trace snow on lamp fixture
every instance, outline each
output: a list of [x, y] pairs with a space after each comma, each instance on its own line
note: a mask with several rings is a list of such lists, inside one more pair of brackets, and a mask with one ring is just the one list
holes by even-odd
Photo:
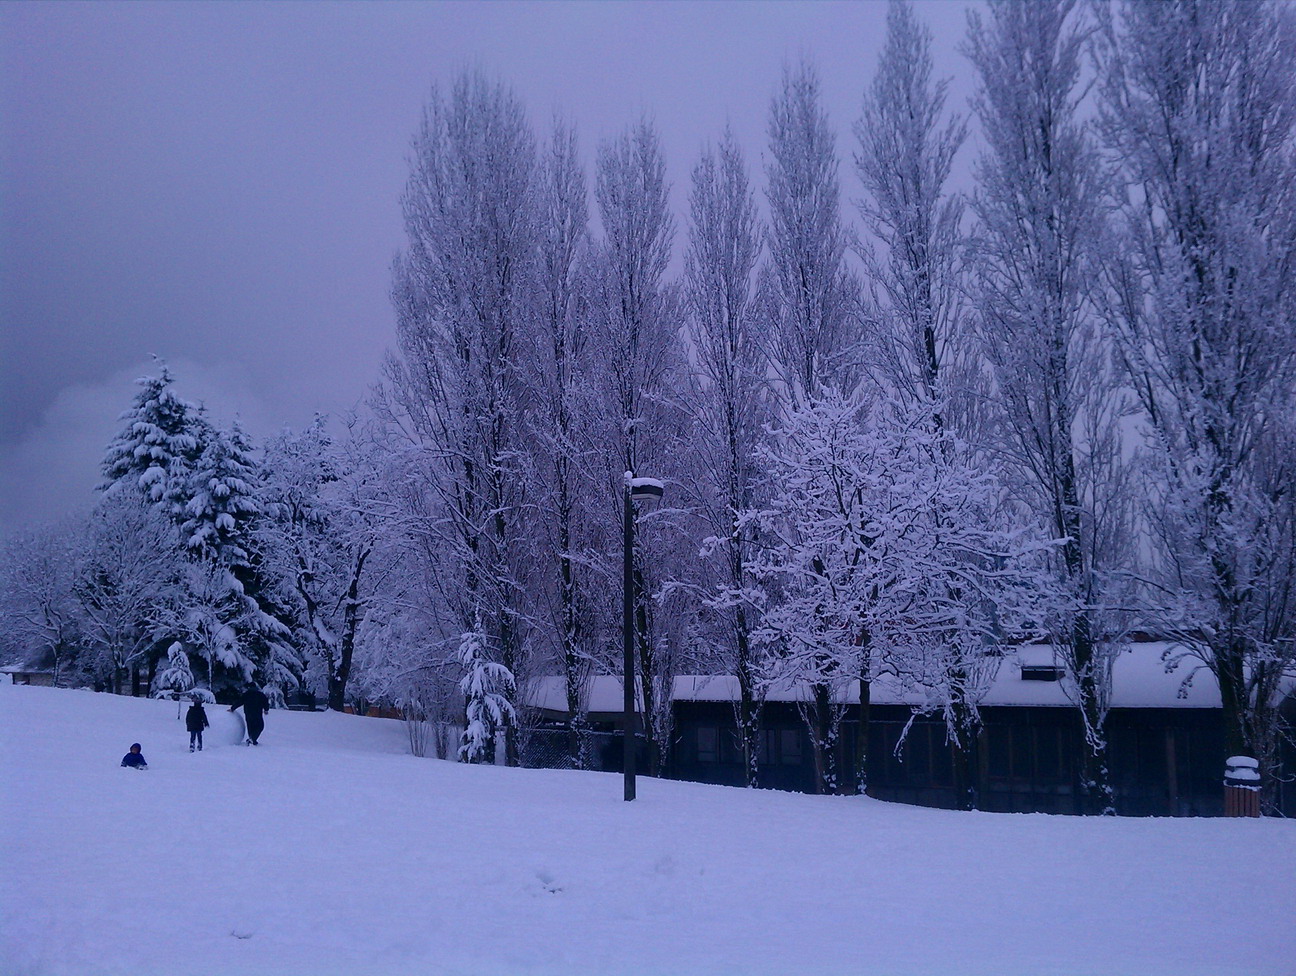
[[629, 478], [631, 500], [637, 503], [651, 503], [661, 500], [664, 494], [664, 483], [654, 478], [640, 477], [642, 478]]

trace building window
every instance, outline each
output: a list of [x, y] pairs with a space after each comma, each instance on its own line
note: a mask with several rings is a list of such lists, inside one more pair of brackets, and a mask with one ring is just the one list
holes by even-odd
[[1025, 681], [1044, 681], [1055, 682], [1060, 680], [1063, 676], [1063, 669], [1055, 666], [1029, 665], [1022, 665], [1021, 670], [1021, 679]]
[[718, 740], [718, 730], [713, 727], [697, 727], [697, 758], [699, 762], [715, 763], [718, 758], [717, 752]]
[[780, 763], [790, 765], [796, 765], [802, 763], [802, 754], [801, 739], [799, 731], [795, 729], [783, 729], [780, 736]]

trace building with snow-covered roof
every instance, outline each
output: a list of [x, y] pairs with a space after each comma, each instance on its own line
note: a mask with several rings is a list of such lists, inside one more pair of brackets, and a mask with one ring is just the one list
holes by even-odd
[[0, 681], [5, 677], [9, 677], [11, 684], [54, 686], [54, 672], [50, 669], [36, 668], [20, 665], [7, 665], [0, 668]]
[[[1113, 664], [1111, 708], [1107, 723], [1109, 759], [1118, 812], [1130, 815], [1217, 815], [1223, 812], [1224, 747], [1219, 692], [1212, 674], [1172, 642], [1144, 641], [1132, 644]], [[976, 745], [976, 790], [980, 809], [1011, 812], [1080, 813], [1081, 722], [1069, 693], [1065, 670], [1048, 645], [1027, 645], [1008, 652], [980, 702], [983, 729]], [[944, 808], [956, 806], [955, 765], [941, 716], [915, 714], [922, 706], [921, 695], [886, 675], [871, 682], [866, 741], [861, 738], [858, 681], [843, 682], [833, 690], [840, 721], [837, 762], [847, 792], [857, 790], [860, 742], [867, 741], [865, 768], [869, 796]], [[662, 757], [663, 774], [686, 780], [738, 785], [745, 782], [736, 723], [737, 679], [728, 675], [677, 676], [673, 683], [674, 732], [669, 755]], [[770, 687], [763, 705], [759, 754], [760, 786], [812, 792], [815, 780], [809, 737], [800, 710], [809, 699], [809, 686], [788, 685]], [[623, 687], [619, 676], [598, 676], [587, 685], [587, 714], [593, 729], [620, 729]], [[565, 688], [561, 676], [535, 680], [524, 693], [528, 704], [554, 727], [567, 721]], [[598, 766], [619, 769], [618, 743], [600, 752]], [[1284, 785], [1277, 800], [1290, 813], [1296, 810], [1296, 792]], [[1285, 768], [1296, 769], [1296, 755], [1285, 755]], [[1288, 712], [1296, 712], [1296, 698], [1288, 698]]]

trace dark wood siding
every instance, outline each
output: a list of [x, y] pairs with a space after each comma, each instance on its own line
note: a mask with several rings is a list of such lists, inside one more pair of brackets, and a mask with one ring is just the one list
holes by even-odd
[[[1118, 814], [1134, 816], [1210, 816], [1222, 814], [1222, 721], [1218, 709], [1179, 709], [1113, 709], [1108, 721], [1109, 752]], [[989, 812], [1079, 813], [1079, 781], [1082, 735], [1078, 717], [1072, 709], [1051, 707], [986, 707], [982, 712], [984, 726], [977, 747], [977, 782], [980, 808]], [[942, 722], [927, 718], [914, 719], [904, 706], [873, 705], [868, 733], [867, 775], [869, 795], [885, 800], [948, 808], [956, 807], [953, 757]], [[723, 702], [678, 702], [673, 770], [683, 780], [743, 786], [744, 778], [733, 707]], [[810, 792], [814, 781], [807, 732], [795, 704], [771, 703], [765, 707], [759, 761], [760, 787]], [[859, 736], [858, 716], [849, 712], [842, 726], [838, 758], [846, 792], [855, 792]]]

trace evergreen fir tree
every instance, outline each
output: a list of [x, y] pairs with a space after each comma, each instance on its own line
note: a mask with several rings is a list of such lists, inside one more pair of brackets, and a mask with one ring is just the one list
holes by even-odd
[[185, 506], [186, 473], [203, 453], [209, 431], [200, 409], [179, 398], [171, 388], [172, 376], [164, 364], [159, 376], [145, 376], [137, 381], [140, 387], [131, 407], [119, 417], [126, 423], [120, 434], [109, 444], [102, 467], [105, 491], [127, 486], [139, 491], [146, 503], [159, 506], [175, 521], [182, 520]]
[[240, 668], [258, 673], [265, 684], [277, 687], [298, 684], [303, 670], [301, 655], [290, 641], [291, 611], [276, 592], [276, 584], [254, 544], [256, 525], [261, 516], [261, 475], [249, 440], [237, 422], [228, 430], [212, 434], [188, 481], [186, 515], [180, 533], [188, 554], [222, 568], [240, 606], [237, 619], [229, 621], [248, 663]]
[[178, 698], [190, 691], [194, 685], [194, 679], [187, 652], [183, 643], [176, 641], [169, 646], [167, 652], [168, 664], [157, 676], [153, 683], [155, 694]]
[[211, 437], [196, 464], [189, 480], [184, 520], [181, 525], [181, 533], [187, 550], [193, 555], [214, 559], [241, 576], [251, 565], [248, 547], [253, 519], [261, 512], [256, 496], [258, 478], [256, 466], [245, 434], [236, 422], [228, 432], [220, 431]]
[[459, 760], [471, 763], [489, 762], [497, 730], [511, 725], [517, 720], [510, 698], [515, 688], [514, 676], [505, 666], [490, 659], [480, 628], [461, 635], [458, 660], [466, 672], [459, 686], [466, 699], [465, 726], [459, 751]]
[[187, 649], [181, 641], [175, 641], [167, 648], [167, 665], [158, 674], [152, 684], [152, 696], [177, 700], [177, 719], [181, 718], [180, 703], [185, 697], [192, 697], [197, 694], [211, 701], [210, 693], [200, 689], [195, 689], [195, 681]]

